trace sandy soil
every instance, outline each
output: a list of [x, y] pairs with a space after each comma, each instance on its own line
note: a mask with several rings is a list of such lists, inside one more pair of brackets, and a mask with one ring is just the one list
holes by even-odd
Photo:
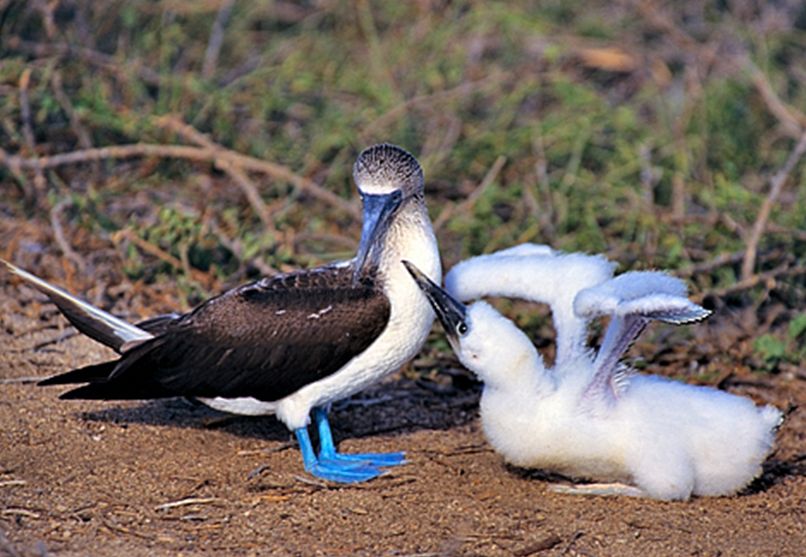
[[[510, 468], [485, 444], [477, 416], [479, 388], [460, 373], [431, 380], [413, 380], [414, 374], [399, 375], [335, 407], [332, 419], [341, 448], [348, 451], [406, 451], [411, 462], [377, 480], [354, 487], [327, 485], [304, 475], [299, 454], [287, 430], [272, 418], [228, 417], [182, 399], [145, 402], [78, 402], [57, 400], [60, 388], [39, 388], [33, 380], [110, 356], [94, 342], [74, 335], [50, 306], [39, 304], [0, 273], [0, 555], [254, 555], [608, 555], [787, 556], [806, 555], [806, 412], [793, 411], [780, 433], [777, 451], [766, 465], [764, 476], [740, 496], [669, 503], [623, 498], [584, 497], [554, 494], [544, 476]], [[800, 373], [727, 380], [726, 389], [783, 407], [806, 401], [806, 381]], [[436, 365], [422, 359], [413, 365]]]

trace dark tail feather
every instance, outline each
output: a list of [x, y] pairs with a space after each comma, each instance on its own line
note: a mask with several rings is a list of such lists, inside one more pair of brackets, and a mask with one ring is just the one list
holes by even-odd
[[151, 338], [155, 336], [148, 332], [124, 321], [88, 303], [8, 262], [0, 259], [0, 263], [5, 264], [8, 270], [29, 284], [47, 295], [66, 317], [79, 331], [93, 339], [119, 352], [125, 343], [133, 343]]
[[129, 400], [150, 399], [167, 397], [176, 395], [165, 394], [161, 395], [157, 394], [153, 391], [146, 393], [136, 389], [122, 389], [120, 384], [116, 383], [91, 383], [66, 392], [60, 395], [59, 398], [65, 400]]
[[59, 385], [81, 383], [94, 383], [107, 380], [117, 366], [119, 360], [114, 360], [72, 370], [68, 372], [53, 376], [43, 380], [38, 383], [39, 386]]
[[150, 373], [126, 373], [129, 367], [138, 363], [139, 358], [148, 353], [154, 346], [141, 343], [138, 347], [124, 354], [120, 359], [109, 361], [80, 368], [43, 380], [38, 384], [43, 386], [82, 383], [86, 384], [59, 395], [61, 399], [127, 400], [150, 399], [177, 396], [174, 392], [170, 391], [153, 378]]
[[110, 381], [103, 380], [87, 384], [61, 394], [59, 398], [67, 400], [139, 400], [172, 397], [178, 395], [169, 391], [160, 385], [150, 381], [141, 381], [125, 379], [117, 379]]

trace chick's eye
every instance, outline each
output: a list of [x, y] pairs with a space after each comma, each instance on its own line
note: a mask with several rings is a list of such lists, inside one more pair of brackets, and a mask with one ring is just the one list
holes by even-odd
[[464, 335], [467, 333], [468, 329], [467, 325], [463, 322], [461, 322], [457, 325], [456, 329], [459, 335]]

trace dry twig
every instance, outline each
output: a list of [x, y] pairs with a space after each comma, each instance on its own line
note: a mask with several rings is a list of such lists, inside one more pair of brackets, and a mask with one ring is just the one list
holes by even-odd
[[112, 240], [116, 243], [124, 239], [131, 242], [145, 252], [167, 263], [177, 269], [188, 272], [192, 279], [202, 284], [209, 285], [212, 278], [204, 273], [193, 268], [184, 266], [182, 261], [159, 247], [141, 238], [135, 234], [129, 229], [123, 229], [113, 234]]
[[61, 71], [55, 70], [52, 75], [51, 82], [54, 96], [70, 121], [71, 127], [76, 135], [79, 145], [83, 148], [92, 148], [92, 143], [89, 133], [82, 123], [80, 118], [76, 112], [68, 96], [64, 90]]
[[428, 94], [419, 95], [408, 99], [396, 105], [370, 123], [361, 133], [361, 137], [366, 139], [374, 136], [378, 129], [382, 129], [403, 115], [409, 110], [419, 105], [423, 105], [435, 110], [439, 103], [455, 100], [484, 90], [489, 87], [500, 86], [507, 76], [501, 72], [493, 72], [492, 74], [475, 81], [464, 82], [450, 89], [443, 90]]
[[21, 169], [31, 170], [53, 168], [63, 165], [110, 159], [122, 159], [142, 157], [176, 158], [213, 164], [217, 167], [238, 166], [244, 171], [248, 170], [263, 173], [278, 179], [286, 181], [316, 198], [359, 219], [360, 211], [356, 206], [327, 190], [310, 180], [296, 174], [286, 166], [258, 159], [220, 147], [214, 149], [177, 145], [170, 145], [137, 143], [80, 150], [48, 156], [27, 158], [10, 154], [0, 147], [0, 164], [5, 165], [18, 175]]
[[70, 199], [66, 198], [54, 205], [50, 212], [50, 216], [51, 226], [53, 230], [54, 238], [62, 251], [66, 258], [70, 260], [81, 270], [85, 270], [85, 262], [78, 253], [73, 250], [66, 238], [64, 232], [60, 219], [61, 214], [65, 208], [73, 204]]
[[31, 123], [31, 109], [28, 94], [28, 89], [30, 82], [31, 72], [31, 68], [26, 68], [21, 75], [18, 84], [19, 88], [20, 114], [22, 126], [22, 132], [25, 142], [29, 149], [33, 152], [35, 148], [33, 129]]
[[[92, 49], [61, 43], [40, 43], [22, 40], [17, 36], [6, 39], [5, 46], [10, 50], [17, 50], [33, 56], [42, 57], [57, 56], [65, 58], [78, 58], [91, 65], [105, 70], [117, 75], [122, 76], [126, 67], [121, 65], [121, 61], [117, 58]], [[137, 63], [127, 65], [136, 73], [138, 79], [150, 85], [158, 86], [163, 84], [163, 80], [159, 73]]]
[[223, 502], [223, 500], [218, 498], [213, 497], [205, 498], [192, 497], [161, 504], [156, 506], [154, 510], [167, 510], [179, 507], [191, 505], [196, 505], [216, 503]]
[[[216, 165], [221, 170], [228, 174], [244, 193], [253, 209], [257, 214], [267, 231], [277, 232], [272, 222], [271, 215], [256, 186], [244, 171], [237, 165], [229, 161], [222, 161]], [[178, 117], [169, 115], [158, 118], [154, 121], [157, 125], [173, 131], [182, 137], [204, 148], [212, 150], [224, 150], [224, 148], [218, 145], [196, 129], [184, 122]]]
[[741, 275], [743, 281], [751, 278], [756, 261], [758, 245], [763, 234], [772, 209], [778, 198], [788, 178], [801, 158], [806, 152], [806, 132], [804, 132], [783, 166], [770, 180], [771, 187], [768, 195], [762, 204], [749, 237], [743, 261]]
[[[19, 89], [20, 114], [23, 138], [27, 147], [33, 155], [36, 151], [35, 138], [31, 121], [31, 108], [28, 94], [28, 90], [30, 82], [31, 72], [31, 68], [26, 68], [21, 74], [18, 85]], [[37, 193], [41, 194], [45, 191], [46, 185], [43, 173], [41, 167], [34, 167], [34, 185]]]
[[224, 36], [224, 29], [229, 19], [234, 4], [234, 0], [225, 0], [221, 5], [218, 11], [212, 27], [209, 41], [205, 53], [202, 66], [202, 76], [206, 79], [211, 78], [215, 72]]
[[26, 509], [20, 508], [6, 508], [1, 511], [0, 514], [8, 516], [24, 516], [33, 519], [37, 519], [41, 518], [41, 515], [35, 512]]
[[754, 86], [764, 101], [771, 114], [776, 117], [784, 131], [791, 137], [796, 138], [803, 134], [806, 127], [806, 116], [793, 107], [789, 106], [782, 101], [775, 91], [765, 75], [745, 54], [739, 60], [739, 66], [749, 74]]
[[699, 303], [707, 296], [712, 296], [717, 298], [721, 298], [731, 294], [752, 288], [760, 284], [769, 282], [781, 278], [789, 276], [790, 277], [806, 274], [806, 267], [798, 266], [791, 266], [787, 262], [769, 271], [753, 275], [728, 286], [703, 292], [697, 295], [692, 296], [692, 300]]

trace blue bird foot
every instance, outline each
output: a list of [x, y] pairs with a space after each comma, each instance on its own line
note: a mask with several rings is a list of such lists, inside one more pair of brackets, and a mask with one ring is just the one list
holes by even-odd
[[399, 465], [406, 463], [405, 456], [402, 452], [388, 453], [342, 454], [336, 450], [326, 412], [318, 407], [313, 412], [314, 422], [316, 426], [320, 442], [320, 447], [318, 457], [315, 452], [306, 426], [295, 430], [295, 434], [299, 443], [306, 471], [316, 477], [330, 481], [341, 483], [355, 483], [369, 480], [387, 473], [381, 468]]
[[359, 465], [363, 464], [376, 467], [391, 467], [399, 465], [406, 464], [405, 454], [401, 452], [391, 453], [353, 453], [347, 454], [335, 452], [331, 453], [324, 452], [320, 450], [319, 457], [319, 462], [333, 462], [342, 463], [345, 465]]
[[349, 461], [337, 459], [330, 459], [320, 460], [314, 452], [307, 429], [303, 427], [294, 431], [299, 442], [305, 468], [307, 472], [318, 478], [339, 483], [356, 483], [366, 481], [382, 475], [384, 471], [374, 466], [366, 464], [362, 461]]
[[390, 467], [405, 464], [406, 460], [404, 452], [386, 453], [365, 453], [349, 454], [337, 453], [326, 411], [316, 407], [313, 412], [314, 422], [316, 426], [320, 442], [319, 462], [334, 462], [346, 466], [361, 464], [377, 467]]

